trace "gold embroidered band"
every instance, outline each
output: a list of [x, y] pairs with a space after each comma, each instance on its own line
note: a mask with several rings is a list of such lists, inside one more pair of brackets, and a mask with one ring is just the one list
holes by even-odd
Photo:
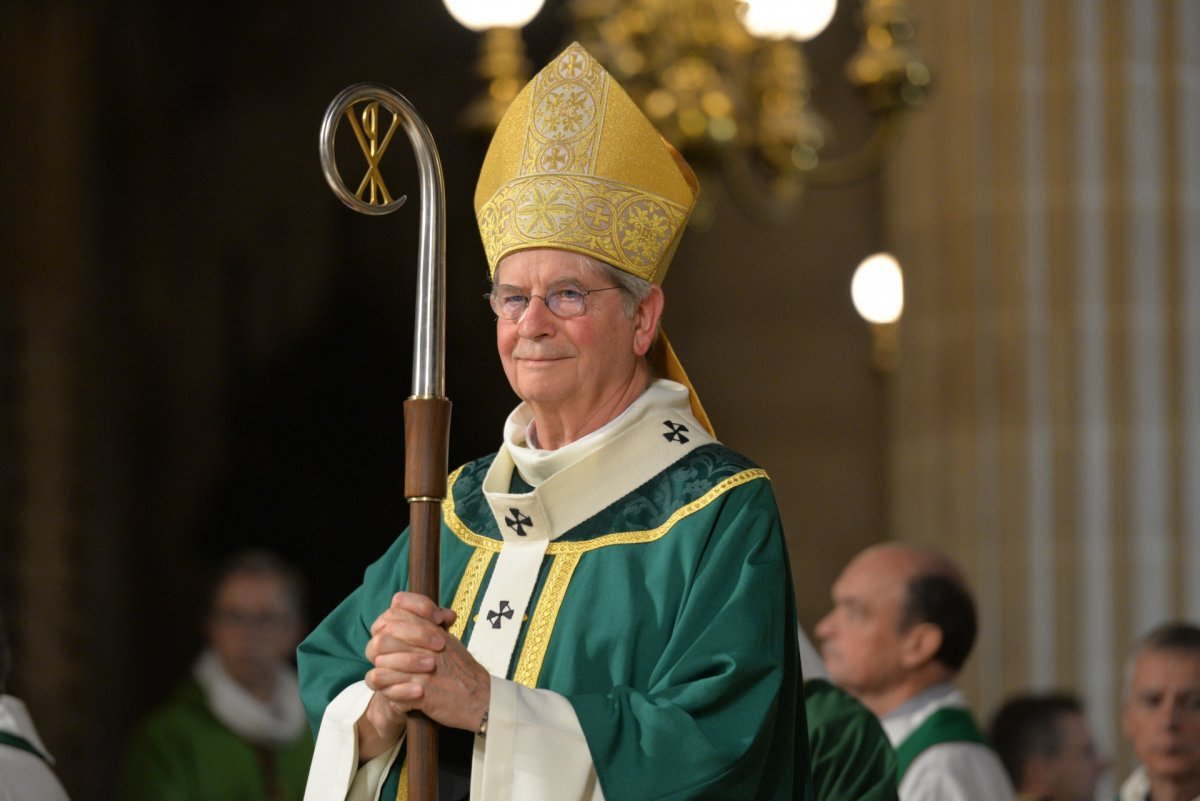
[[546, 247], [587, 254], [657, 284], [661, 284], [698, 194], [698, 183], [691, 169], [646, 118], [622, 88], [583, 47], [575, 43], [539, 72], [514, 100], [497, 129], [482, 168], [475, 196], [475, 208], [491, 274], [505, 255], [523, 249]]

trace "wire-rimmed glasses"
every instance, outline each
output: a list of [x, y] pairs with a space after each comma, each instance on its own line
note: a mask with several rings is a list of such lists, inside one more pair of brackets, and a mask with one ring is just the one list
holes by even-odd
[[524, 314], [533, 298], [541, 298], [551, 313], [560, 318], [566, 319], [581, 315], [586, 307], [586, 299], [590, 294], [620, 288], [615, 286], [593, 289], [583, 289], [571, 286], [552, 289], [544, 295], [528, 294], [516, 287], [509, 285], [498, 285], [485, 295], [493, 311], [499, 318], [514, 321], [519, 320]]

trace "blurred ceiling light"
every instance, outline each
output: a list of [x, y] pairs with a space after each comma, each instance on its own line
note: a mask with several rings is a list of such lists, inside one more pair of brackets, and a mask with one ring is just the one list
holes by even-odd
[[[862, 91], [873, 116], [873, 128], [861, 145], [832, 156], [824, 148], [835, 137], [811, 101], [814, 80], [800, 43], [824, 30], [836, 12], [837, 0], [570, 0], [575, 38], [607, 67], [667, 139], [683, 153], [704, 183], [722, 179], [739, 208], [753, 220], [786, 222], [807, 185], [832, 185], [860, 179], [878, 167], [891, 152], [909, 111], [923, 100], [930, 74], [915, 53], [906, 0], [860, 0], [863, 35], [846, 68], [846, 79]], [[691, 225], [701, 227], [712, 214], [717, 192], [703, 192]]]
[[902, 273], [898, 261], [890, 253], [876, 253], [864, 259], [857, 268], [851, 281], [851, 293], [856, 310], [867, 321], [875, 323], [895, 323], [902, 314], [904, 301]]
[[899, 340], [899, 322], [904, 305], [903, 275], [898, 261], [890, 253], [876, 253], [864, 259], [855, 271], [851, 283], [851, 296], [857, 312], [870, 324], [873, 341], [873, 359], [877, 368], [885, 372], [890, 372], [898, 366], [900, 357]]
[[[566, 35], [580, 42], [611, 72], [664, 136], [683, 153], [704, 183], [723, 180], [740, 209], [753, 220], [786, 222], [807, 185], [834, 185], [858, 180], [879, 167], [893, 149], [909, 112], [924, 99], [931, 75], [915, 52], [907, 0], [861, 0], [862, 40], [846, 67], [846, 79], [862, 91], [875, 121], [864, 142], [842, 154], [828, 156], [823, 148], [834, 136], [811, 102], [813, 79], [800, 44], [826, 29], [836, 12], [838, 0], [565, 0], [572, 24]], [[488, 82], [488, 90], [463, 114], [469, 127], [490, 133], [530, 75], [519, 30], [541, 9], [541, 0], [443, 0], [455, 18], [468, 28], [486, 32], [477, 69]], [[711, 217], [718, 192], [702, 192], [691, 225], [701, 229]]]
[[443, 0], [445, 6], [455, 20], [460, 24], [473, 31], [479, 32], [492, 28], [522, 28], [534, 18], [544, 4], [544, 0]]
[[545, 0], [443, 0], [444, 5], [457, 22], [472, 31], [484, 33], [475, 69], [487, 82], [487, 90], [464, 110], [463, 122], [471, 129], [489, 133], [495, 129], [507, 108], [531, 76], [531, 66], [526, 58], [520, 30], [533, 19], [542, 8]]
[[750, 34], [765, 39], [781, 39], [788, 38], [800, 41], [808, 41], [820, 34], [830, 23], [836, 11], [838, 0], [746, 0], [740, 18]]

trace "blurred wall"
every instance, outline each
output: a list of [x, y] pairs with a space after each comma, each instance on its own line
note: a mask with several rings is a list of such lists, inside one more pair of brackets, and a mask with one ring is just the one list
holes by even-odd
[[1015, 689], [1068, 687], [1086, 697], [1101, 749], [1118, 757], [1118, 776], [1132, 767], [1118, 725], [1125, 659], [1134, 640], [1168, 618], [1200, 619], [1200, 326], [1200, 7], [1193, 3], [1097, 1], [995, 3], [912, 2], [940, 84], [887, 170], [887, 238], [909, 270], [910, 301], [904, 322], [904, 369], [898, 374], [889, 403], [889, 530], [893, 536], [948, 548], [963, 562], [977, 590], [984, 627], [963, 685], [979, 709], [990, 710]]

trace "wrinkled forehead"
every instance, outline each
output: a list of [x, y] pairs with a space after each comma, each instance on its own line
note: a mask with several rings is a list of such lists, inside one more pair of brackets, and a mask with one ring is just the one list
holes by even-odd
[[534, 282], [548, 284], [565, 281], [587, 281], [603, 277], [607, 271], [602, 263], [581, 254], [557, 249], [544, 248], [523, 250], [505, 256], [498, 265], [493, 277], [493, 285], [509, 284], [519, 286], [526, 286]]
[[1133, 692], [1154, 691], [1174, 691], [1200, 695], [1200, 652], [1186, 649], [1157, 649], [1144, 651], [1138, 654], [1131, 667], [1130, 688]]

